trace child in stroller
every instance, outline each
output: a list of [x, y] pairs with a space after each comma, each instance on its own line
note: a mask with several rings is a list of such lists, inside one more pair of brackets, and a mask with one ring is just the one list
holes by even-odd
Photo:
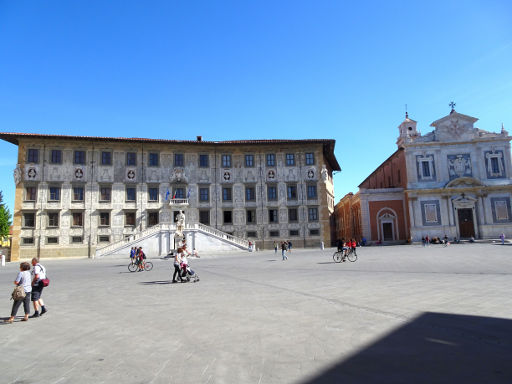
[[182, 258], [181, 267], [181, 274], [182, 282], [198, 282], [199, 280], [199, 276], [190, 267], [188, 263], [188, 260], [185, 254], [184, 254]]

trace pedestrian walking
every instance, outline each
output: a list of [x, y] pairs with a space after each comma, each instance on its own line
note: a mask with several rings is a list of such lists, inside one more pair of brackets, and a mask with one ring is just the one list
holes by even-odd
[[292, 245], [292, 242], [291, 241], [287, 241], [288, 246], [288, 250], [291, 254]]
[[275, 253], [277, 253], [278, 247], [277, 243], [276, 242], [276, 241], [273, 242]]
[[[31, 300], [33, 304], [34, 309], [34, 313], [30, 318], [36, 318], [45, 314], [47, 310], [41, 296], [44, 288], [42, 280], [46, 278], [46, 268], [39, 263], [37, 258], [32, 258], [32, 265], [33, 266], [32, 273], [32, 285]], [[38, 310], [41, 309], [41, 312]]]
[[284, 261], [288, 259], [287, 255], [286, 254], [287, 250], [287, 246], [286, 242], [282, 241], [284, 242], [281, 242], [282, 257], [282, 261]]
[[176, 276], [178, 276], [180, 282], [183, 282], [181, 275], [181, 267], [183, 252], [182, 248], [178, 248], [177, 252], [174, 259], [174, 271], [172, 283], [177, 283]]
[[18, 274], [14, 283], [17, 286], [22, 286], [25, 293], [25, 297], [14, 301], [11, 312], [11, 315], [9, 319], [5, 320], [6, 323], [13, 323], [18, 310], [22, 303], [24, 308], [24, 317], [21, 321], [27, 321], [29, 317], [30, 311], [30, 300], [32, 288], [32, 281], [30, 271], [30, 264], [27, 262], [22, 262], [20, 265], [20, 271]]
[[502, 246], [503, 245], [504, 245], [505, 238], [505, 234], [503, 232], [500, 236]]

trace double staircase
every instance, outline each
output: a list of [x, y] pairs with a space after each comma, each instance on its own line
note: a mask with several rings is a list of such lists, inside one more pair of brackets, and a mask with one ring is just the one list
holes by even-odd
[[[96, 249], [95, 257], [101, 257], [118, 255], [121, 256], [128, 256], [130, 248], [142, 246], [145, 253], [151, 257], [156, 255], [161, 256], [165, 256], [174, 249], [173, 242], [176, 226], [175, 224], [160, 224], [151, 227], [141, 232], [135, 234], [124, 240], [112, 243], [104, 247]], [[185, 236], [189, 250], [196, 248], [200, 254], [214, 251], [245, 250], [250, 251], [248, 240], [228, 234], [212, 227], [199, 223], [187, 224], [183, 232]]]

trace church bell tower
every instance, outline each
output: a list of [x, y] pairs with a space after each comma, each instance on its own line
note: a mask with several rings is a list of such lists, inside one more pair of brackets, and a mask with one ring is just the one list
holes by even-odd
[[409, 118], [407, 111], [405, 115], [405, 120], [398, 126], [399, 132], [399, 136], [397, 142], [398, 147], [400, 147], [405, 143], [413, 141], [417, 137], [421, 135], [417, 130], [417, 122]]

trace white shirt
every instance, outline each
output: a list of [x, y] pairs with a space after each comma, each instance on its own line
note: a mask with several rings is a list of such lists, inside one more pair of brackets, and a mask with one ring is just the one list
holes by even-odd
[[38, 264], [35, 265], [32, 271], [32, 275], [35, 276], [37, 273], [39, 280], [47, 278], [46, 277], [46, 270], [43, 266], [38, 263]]

